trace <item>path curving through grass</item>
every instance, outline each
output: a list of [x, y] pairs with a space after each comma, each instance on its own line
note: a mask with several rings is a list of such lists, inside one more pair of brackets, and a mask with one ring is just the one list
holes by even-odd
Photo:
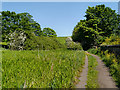
[[[88, 76], [89, 70], [88, 72], [89, 67], [88, 67], [90, 63], [91, 62], [94, 60], [90, 59], [92, 60], [88, 60], [89, 58], [87, 57], [91, 56], [97, 60], [98, 61], [96, 61], [98, 65], [97, 65], [95, 69], [95, 70], [99, 73], [95, 75], [97, 75], [97, 79], [96, 79], [98, 83], [98, 87], [92, 87], [95, 88], [117, 88], [115, 82], [111, 76], [110, 75], [109, 70], [98, 56], [91, 54], [87, 52], [86, 51], [87, 56], [86, 54], [85, 64], [80, 76], [82, 77], [79, 78], [80, 82], [76, 85], [76, 88], [89, 88], [85, 86], [89, 86], [87, 85], [88, 83], [87, 84], [88, 81], [90, 76]], [[95, 82], [93, 81], [95, 80], [91, 81], [91, 83]], [[95, 63], [94, 61], [93, 63]]]
[[97, 68], [98, 72], [98, 78], [99, 88], [117, 88], [115, 82], [112, 77], [113, 76], [110, 76], [109, 70], [102, 61], [103, 60], [99, 60], [101, 59], [97, 56], [93, 54], [89, 54], [93, 56], [97, 59], [98, 64]]

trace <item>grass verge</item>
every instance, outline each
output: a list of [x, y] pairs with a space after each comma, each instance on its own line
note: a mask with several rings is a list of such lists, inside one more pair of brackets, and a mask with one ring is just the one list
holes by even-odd
[[98, 64], [98, 63], [95, 57], [94, 57], [90, 55], [88, 55], [88, 72], [87, 79], [87, 83], [86, 87], [89, 88], [98, 88], [99, 87], [98, 82], [98, 70], [97, 72], [96, 68]]

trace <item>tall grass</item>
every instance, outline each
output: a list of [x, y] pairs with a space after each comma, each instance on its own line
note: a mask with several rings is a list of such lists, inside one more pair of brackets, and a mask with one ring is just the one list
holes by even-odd
[[97, 72], [96, 68], [98, 64], [98, 63], [95, 57], [91, 56], [92, 55], [88, 55], [88, 69], [87, 82], [87, 88], [98, 88], [99, 87], [98, 80], [98, 70]]
[[74, 85], [77, 80], [76, 81], [76, 76], [78, 76], [82, 69], [83, 64], [84, 66], [85, 55], [84, 51], [78, 51], [60, 50], [44, 51], [42, 50], [38, 52], [39, 51], [13, 51], [5, 50], [7, 51], [2, 51], [2, 69], [3, 67], [2, 76], [2, 87], [5, 88], [44, 88], [67, 88], [74, 87]]

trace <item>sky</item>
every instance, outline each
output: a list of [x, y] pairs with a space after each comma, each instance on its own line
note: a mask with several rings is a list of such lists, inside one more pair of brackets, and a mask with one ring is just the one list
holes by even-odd
[[56, 35], [60, 37], [65, 36], [71, 36], [74, 28], [76, 26], [79, 21], [85, 19], [85, 12], [89, 5], [91, 7], [98, 5], [105, 4], [106, 7], [110, 7], [111, 9], [116, 10], [116, 13], [118, 13], [118, 2], [2, 2], [2, 11], [13, 11], [17, 13], [20, 13], [27, 12], [32, 15], [34, 20], [39, 23], [42, 29], [46, 27], [48, 27], [54, 30], [58, 34]]

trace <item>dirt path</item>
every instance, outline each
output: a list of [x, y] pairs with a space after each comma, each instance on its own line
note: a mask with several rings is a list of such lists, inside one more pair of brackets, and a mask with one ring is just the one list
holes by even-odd
[[[97, 69], [99, 73], [98, 74], [98, 78], [99, 88], [117, 88], [113, 79], [110, 75], [109, 70], [98, 56], [91, 54], [87, 52], [85, 52], [93, 56], [97, 59], [98, 63]], [[76, 88], [85, 88], [85, 85], [87, 85], [86, 81], [87, 81], [88, 66], [88, 58], [86, 54], [85, 64], [83, 70], [81, 74], [81, 77], [79, 78], [80, 82], [76, 85]]]
[[98, 79], [99, 87], [102, 88], [117, 88], [113, 79], [110, 75], [109, 72], [109, 70], [102, 61], [101, 59], [100, 61], [100, 58], [98, 56], [91, 54], [93, 56], [97, 59], [98, 63], [97, 69], [99, 73], [98, 74]]
[[76, 88], [85, 88], [85, 85], [87, 85], [86, 80], [87, 82], [87, 78], [88, 66], [88, 58], [86, 54], [84, 69], [83, 67], [83, 69], [81, 75], [80, 79], [79, 77], [80, 82], [76, 85]]

